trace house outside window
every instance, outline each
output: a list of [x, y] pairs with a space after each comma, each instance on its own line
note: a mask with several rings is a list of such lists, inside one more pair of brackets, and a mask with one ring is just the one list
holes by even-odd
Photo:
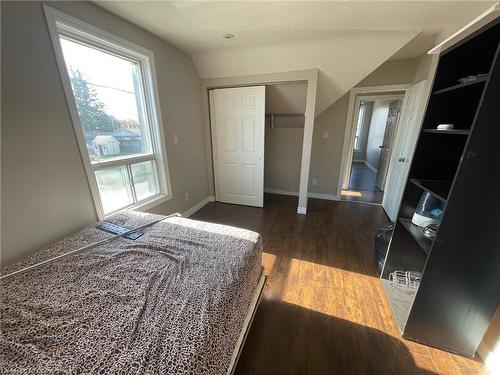
[[99, 218], [124, 209], [146, 209], [171, 198], [170, 185], [155, 75], [154, 58], [152, 52], [49, 7], [44, 6], [57, 60], [76, 133]]

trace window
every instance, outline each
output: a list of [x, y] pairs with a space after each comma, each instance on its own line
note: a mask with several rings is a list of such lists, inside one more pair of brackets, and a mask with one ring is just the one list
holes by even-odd
[[365, 109], [366, 105], [365, 103], [361, 103], [359, 109], [357, 123], [356, 131], [355, 135], [354, 148], [355, 151], [361, 151], [362, 141], [362, 135], [363, 125], [365, 114]]
[[165, 151], [164, 147], [155, 79], [153, 53], [48, 7], [45, 8], [52, 39], [81, 152], [100, 218], [122, 209], [139, 208], [148, 208], [171, 197]]

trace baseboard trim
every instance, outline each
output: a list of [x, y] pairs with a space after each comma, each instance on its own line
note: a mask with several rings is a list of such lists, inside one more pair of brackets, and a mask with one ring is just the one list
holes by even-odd
[[199, 202], [188, 210], [181, 216], [185, 217], [189, 217], [199, 210], [207, 204], [214, 201], [216, 197], [210, 196], [206, 198]]
[[370, 164], [366, 161], [364, 161], [364, 163], [372, 172], [376, 173], [379, 171], [376, 169]]
[[307, 208], [305, 207], [298, 207], [297, 209], [297, 213], [300, 214], [301, 214], [305, 215], [307, 212]]
[[330, 200], [335, 201], [339, 200], [337, 196], [337, 195], [321, 193], [309, 192], [308, 195], [309, 198], [321, 199], [326, 200]]
[[[329, 200], [337, 201], [338, 199], [337, 195], [322, 193], [309, 192], [307, 197], [311, 198]], [[294, 196], [299, 196], [299, 192], [293, 192], [285, 191], [269, 188], [265, 188], [264, 191], [266, 193]]]
[[283, 195], [294, 196], [299, 196], [299, 192], [293, 192], [280, 190], [276, 189], [268, 188], [264, 188], [264, 192], [267, 193]]

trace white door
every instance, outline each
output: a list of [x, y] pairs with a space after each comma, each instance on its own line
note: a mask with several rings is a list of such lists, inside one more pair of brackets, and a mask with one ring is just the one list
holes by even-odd
[[263, 207], [264, 175], [264, 145], [265, 123], [265, 86], [260, 86], [239, 88], [217, 89], [210, 91], [210, 102], [215, 181], [216, 200], [222, 202]]
[[420, 127], [426, 103], [427, 81], [424, 80], [411, 87], [407, 90], [403, 101], [400, 120], [396, 132], [396, 136], [389, 166], [382, 205], [391, 220], [396, 221], [399, 208], [414, 151], [420, 130]]
[[390, 102], [388, 117], [386, 122], [386, 126], [382, 143], [380, 146], [380, 155], [375, 182], [376, 188], [383, 192], [385, 188], [385, 184], [392, 151], [394, 136], [399, 119], [400, 112], [401, 100]]

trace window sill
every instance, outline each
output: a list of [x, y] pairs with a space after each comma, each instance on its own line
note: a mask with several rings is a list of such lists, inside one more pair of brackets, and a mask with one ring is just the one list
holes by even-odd
[[135, 205], [126, 207], [120, 210], [105, 215], [104, 219], [115, 214], [119, 212], [134, 211], [144, 212], [145, 211], [166, 202], [171, 199], [172, 199], [172, 195], [168, 194], [169, 195], [163, 194], [158, 194], [150, 199], [139, 203]]
[[153, 197], [149, 200], [142, 202], [141, 202], [136, 205], [129, 208], [127, 210], [142, 211], [140, 212], [145, 211], [161, 204], [168, 201], [168, 200], [172, 199], [172, 197], [169, 193], [168, 195], [162, 194], [156, 195], [158, 196]]

